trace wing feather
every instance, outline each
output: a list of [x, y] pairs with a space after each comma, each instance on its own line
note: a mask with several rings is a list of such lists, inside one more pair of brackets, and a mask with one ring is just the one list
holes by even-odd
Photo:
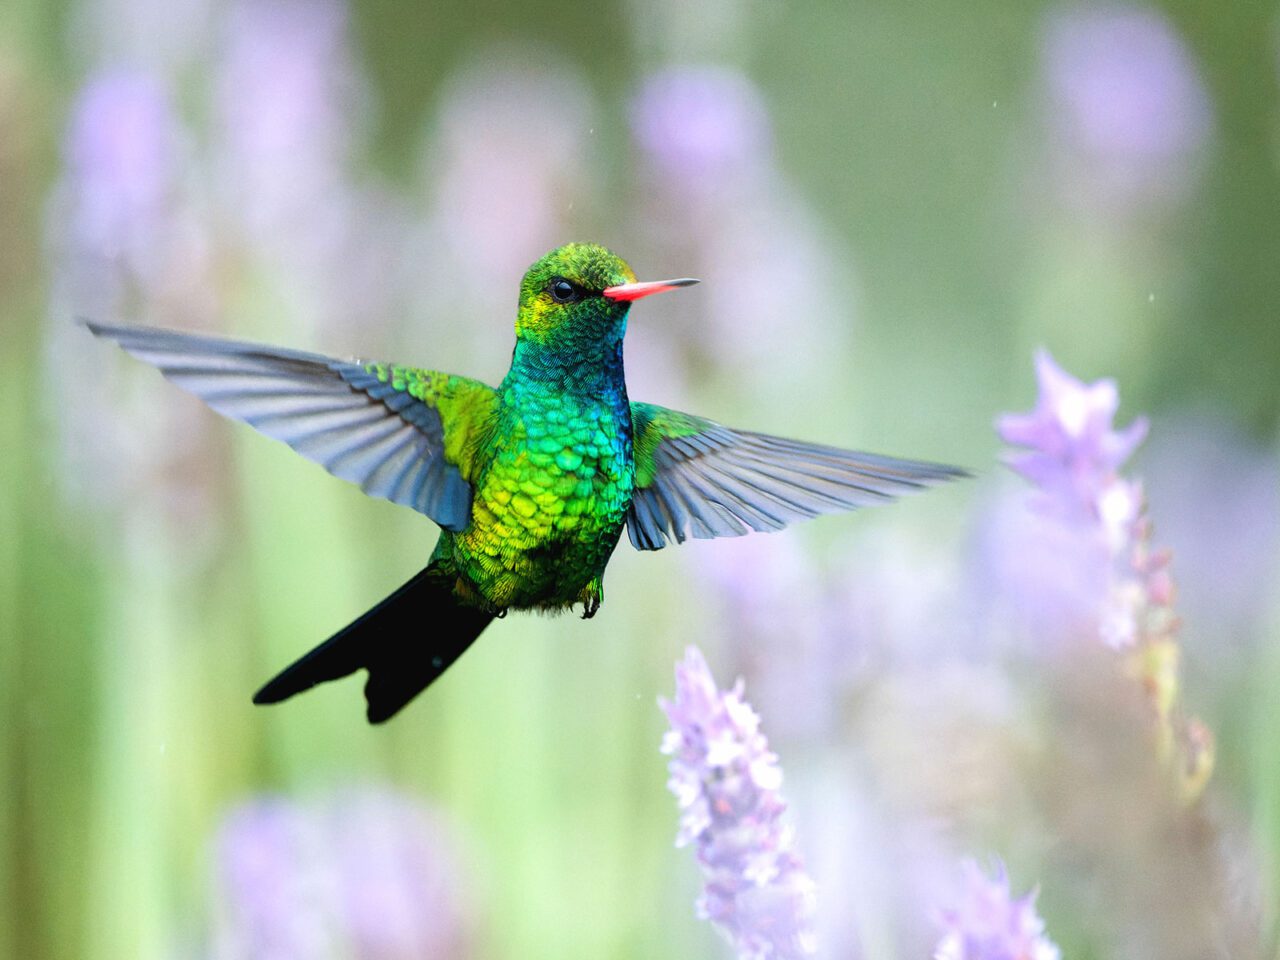
[[152, 328], [103, 325], [91, 322], [86, 324], [95, 335], [117, 342], [125, 351], [155, 366], [166, 377], [227, 417], [244, 421], [266, 435], [282, 441], [338, 477], [359, 484], [366, 493], [415, 508], [449, 530], [460, 530], [469, 524], [472, 488], [462, 473], [467, 464], [446, 454], [450, 431], [466, 431], [467, 413], [473, 417], [497, 402], [494, 390], [474, 380], [397, 367], [393, 378], [387, 366], [332, 359], [322, 355]]
[[797, 520], [889, 501], [898, 496], [966, 475], [965, 471], [949, 466], [864, 453], [729, 428], [707, 420], [649, 404], [632, 404], [638, 482], [627, 519], [630, 540], [638, 550], [658, 550], [670, 540], [739, 536], [750, 530], [773, 532]]

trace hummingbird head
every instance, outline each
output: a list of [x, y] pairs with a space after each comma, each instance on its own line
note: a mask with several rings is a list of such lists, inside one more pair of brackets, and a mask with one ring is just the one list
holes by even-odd
[[630, 303], [644, 296], [697, 283], [692, 279], [638, 283], [630, 265], [603, 246], [586, 243], [570, 243], [548, 253], [531, 266], [522, 281], [516, 331], [518, 340], [549, 346], [563, 346], [567, 348], [618, 339], [623, 335]]

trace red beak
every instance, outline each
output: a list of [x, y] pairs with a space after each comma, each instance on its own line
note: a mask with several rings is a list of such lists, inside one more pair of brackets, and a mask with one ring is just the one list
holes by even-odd
[[614, 301], [633, 301], [647, 296], [697, 284], [699, 280], [691, 278], [682, 278], [671, 280], [640, 282], [617, 285], [606, 289], [602, 291], [603, 296]]

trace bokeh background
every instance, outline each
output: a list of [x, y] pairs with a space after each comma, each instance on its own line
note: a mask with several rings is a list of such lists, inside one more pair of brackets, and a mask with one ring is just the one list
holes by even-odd
[[[676, 835], [656, 704], [685, 645], [698, 643], [723, 684], [741, 673], [784, 767], [798, 844], [818, 884], [822, 957], [924, 957], [937, 940], [936, 910], [960, 856], [1002, 857], [1067, 957], [1275, 957], [1280, 882], [1280, 16], [1274, 3], [817, 2], [250, 0], [8, 0], [0, 6], [0, 904], [0, 955], [16, 958], [643, 958], [732, 955], [693, 911], [698, 873]], [[610, 568], [607, 604], [595, 619], [512, 617], [495, 625], [438, 685], [385, 729], [365, 726], [358, 681], [329, 685], [277, 709], [249, 705], [256, 685], [416, 572], [436, 536], [430, 522], [332, 479], [285, 448], [228, 423], [73, 323], [77, 316], [196, 329], [501, 379], [509, 355], [516, 286], [526, 264], [568, 239], [599, 240], [628, 258], [642, 278], [699, 275], [704, 285], [636, 308], [627, 345], [631, 395], [759, 430], [968, 466], [976, 479], [887, 508], [762, 535], [637, 555], [624, 541]], [[1123, 423], [1148, 413], [1151, 435], [1128, 470], [1144, 479], [1157, 543], [1172, 547], [1183, 653], [1181, 697], [1217, 736], [1215, 775], [1191, 812], [1167, 799], [1124, 734], [1133, 720], [1087, 649], [1063, 650], [1017, 613], [1022, 483], [1000, 467], [995, 416], [1032, 407], [1037, 345], [1082, 378], [1116, 377]], [[1212, 918], [1179, 939], [1196, 909]]]

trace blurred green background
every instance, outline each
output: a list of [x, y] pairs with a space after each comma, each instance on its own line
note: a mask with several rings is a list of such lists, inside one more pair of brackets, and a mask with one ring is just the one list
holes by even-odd
[[[0, 435], [6, 452], [0, 496], [0, 955], [17, 958], [241, 956], [226, 938], [218, 836], [230, 808], [266, 791], [305, 804], [351, 783], [391, 784], [442, 815], [461, 850], [452, 878], [471, 956], [500, 958], [728, 956], [692, 912], [698, 877], [674, 836], [655, 701], [686, 644], [703, 644], [722, 683], [752, 658], [719, 621], [712, 569], [744, 544], [700, 543], [641, 557], [623, 543], [610, 568], [607, 605], [593, 621], [514, 616], [496, 625], [440, 684], [384, 730], [365, 726], [358, 682], [329, 685], [277, 709], [250, 706], [256, 685], [417, 571], [435, 538], [429, 522], [334, 480], [282, 447], [229, 424], [73, 324], [76, 316], [208, 329], [335, 354], [356, 353], [500, 380], [509, 354], [516, 286], [525, 265], [567, 239], [600, 240], [628, 258], [641, 277], [701, 276], [703, 286], [634, 310], [628, 344], [631, 395], [765, 431], [970, 466], [976, 481], [872, 514], [830, 519], [778, 536], [824, 576], [876, 570], [883, 552], [907, 552], [895, 610], [928, 602], [915, 575], [933, 561], [957, 584], [975, 575], [985, 507], [1002, 487], [992, 417], [1033, 405], [1032, 349], [1043, 344], [1077, 376], [1117, 378], [1124, 422], [1143, 411], [1154, 419], [1146, 459], [1152, 513], [1188, 602], [1186, 695], [1219, 736], [1213, 803], [1244, 845], [1264, 931], [1274, 924], [1280, 835], [1276, 449], [1280, 413], [1280, 18], [1270, 2], [1170, 3], [1123, 7], [1036, 3], [570, 3], [217, 0], [8, 0], [0, 8]], [[866, 695], [841, 702], [823, 735], [774, 738], [799, 797], [834, 789], [820, 757], [873, 750]], [[1010, 852], [1024, 890], [1038, 880], [1067, 956], [1113, 955], [1040, 867], [1052, 836]], [[858, 919], [868, 956], [907, 956], [930, 935], [923, 905], [917, 930]], [[858, 639], [875, 663], [860, 692], [897, 673], [893, 618]], [[933, 631], [924, 669], [976, 626], [906, 621]], [[424, 956], [336, 947], [312, 956]], [[821, 901], [837, 914], [854, 893], [825, 889]], [[874, 761], [860, 774], [863, 792], [876, 794]], [[803, 850], [806, 805], [793, 797]]]

